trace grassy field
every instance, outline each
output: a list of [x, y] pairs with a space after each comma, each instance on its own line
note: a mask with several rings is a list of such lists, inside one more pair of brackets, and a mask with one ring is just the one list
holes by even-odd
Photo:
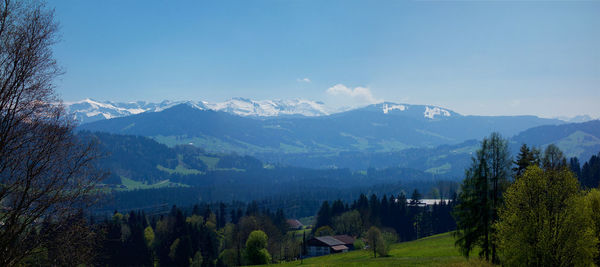
[[145, 189], [150, 189], [166, 187], [190, 187], [187, 185], [171, 182], [169, 180], [165, 180], [158, 182], [154, 184], [147, 184], [139, 181], [135, 181], [131, 179], [121, 176], [121, 178], [122, 184], [126, 187], [123, 189], [117, 189], [120, 190], [124, 190]]
[[303, 265], [298, 261], [277, 264], [276, 266], [492, 266], [485, 262], [478, 260], [476, 256], [472, 260], [467, 260], [462, 256], [454, 245], [454, 239], [450, 233], [446, 233], [413, 241], [395, 244], [392, 246], [390, 256], [373, 258], [373, 252], [364, 250], [312, 258], [304, 259]]

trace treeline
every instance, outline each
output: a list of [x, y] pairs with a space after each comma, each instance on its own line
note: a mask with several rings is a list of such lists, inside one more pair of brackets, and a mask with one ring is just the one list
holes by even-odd
[[597, 164], [598, 157], [594, 156], [584, 165], [585, 175], [577, 159], [573, 158], [568, 161], [561, 150], [556, 145], [549, 145], [543, 150], [523, 144], [514, 162], [508, 150], [508, 141], [494, 133], [482, 141], [481, 148], [473, 155], [472, 163], [466, 173], [454, 212], [457, 224], [456, 243], [467, 258], [478, 247], [480, 257], [493, 263], [509, 266], [587, 266], [600, 263], [597, 244], [600, 236], [600, 191], [591, 188], [598, 188]]
[[[459, 184], [454, 181], [433, 181], [390, 182], [367, 186], [356, 185], [337, 188], [330, 187], [322, 182], [318, 181], [313, 181], [291, 185], [272, 185], [258, 182], [250, 187], [244, 184], [225, 186], [202, 186], [162, 188], [126, 191], [114, 191], [104, 197], [100, 203], [90, 211], [94, 214], [104, 214], [111, 213], [115, 210], [140, 210], [151, 211], [160, 206], [175, 205], [182, 207], [191, 206], [197, 203], [212, 203], [223, 202], [228, 203], [257, 201], [261, 208], [267, 208], [272, 210], [283, 209], [286, 214], [294, 219], [315, 215], [323, 201], [329, 201], [333, 199], [340, 199], [346, 202], [351, 202], [359, 197], [361, 193], [381, 195], [396, 195], [400, 192], [416, 189], [423, 193], [425, 198], [450, 198], [459, 188]], [[375, 173], [382, 178], [386, 175], [399, 175], [390, 170], [383, 170]]]
[[328, 201], [323, 202], [318, 212], [313, 233], [318, 236], [324, 235], [345, 234], [356, 237], [364, 237], [368, 229], [375, 227], [388, 230], [400, 241], [407, 241], [439, 233], [443, 233], [455, 229], [455, 224], [451, 214], [454, 206], [456, 194], [451, 200], [441, 200], [430, 206], [420, 202], [421, 194], [415, 189], [410, 200], [402, 193], [397, 196], [389, 196], [384, 195], [380, 198], [373, 194], [369, 198], [363, 194], [356, 200], [349, 204], [339, 200], [333, 201], [330, 206]]
[[581, 166], [578, 158], [574, 157], [569, 160], [569, 164], [570, 168], [573, 172], [578, 178], [580, 183], [583, 188], [597, 188], [600, 184], [600, 152], [598, 155], [594, 155], [586, 162]]
[[[93, 265], [106, 266], [184, 266], [237, 266], [257, 263], [253, 254], [257, 247], [247, 243], [251, 233], [258, 230], [266, 237], [263, 248], [269, 260], [263, 263], [276, 262], [299, 257], [302, 241], [287, 233], [288, 226], [282, 210], [272, 211], [260, 209], [255, 201], [243, 208], [233, 208], [228, 212], [225, 204], [219, 203], [217, 209], [213, 211], [209, 205], [195, 205], [190, 209], [181, 209], [174, 206], [166, 215], [149, 215], [142, 211], [133, 211], [123, 214], [116, 212], [110, 217], [92, 223], [91, 231], [95, 237], [96, 245], [93, 251]], [[29, 260], [29, 262], [48, 263], [56, 265], [69, 265], [69, 263], [41, 257]]]

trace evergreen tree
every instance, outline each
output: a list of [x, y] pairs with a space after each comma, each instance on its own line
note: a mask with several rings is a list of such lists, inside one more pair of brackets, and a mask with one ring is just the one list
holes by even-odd
[[[581, 166], [578, 158], [577, 157], [573, 157], [569, 159], [569, 166], [570, 170], [574, 173], [577, 178], [580, 179], [581, 179], [581, 170]], [[581, 180], [580, 180], [580, 184], [581, 182]]]
[[472, 165], [466, 172], [466, 176], [463, 182], [458, 204], [455, 208], [455, 216], [458, 228], [456, 243], [467, 258], [475, 246], [481, 246], [480, 255], [496, 263], [498, 260], [496, 248], [497, 243], [494, 238], [494, 229], [490, 226], [498, 219], [498, 210], [502, 204], [502, 194], [508, 185], [509, 174], [511, 161], [509, 157], [508, 142], [497, 133], [492, 133], [489, 138], [484, 138], [481, 147], [472, 160]]
[[224, 203], [220, 202], [219, 205], [219, 213], [217, 217], [217, 227], [220, 228], [224, 227], [226, 223], [226, 213], [225, 208], [226, 210], [226, 206]]
[[582, 181], [582, 185], [586, 188], [598, 188], [600, 181], [600, 152], [598, 155], [594, 155], [590, 158], [588, 162], [584, 163], [583, 167], [582, 167], [580, 180]]
[[331, 226], [332, 222], [331, 219], [331, 210], [327, 201], [324, 201], [317, 214], [317, 219], [315, 227], [313, 229], [315, 230], [323, 226]]
[[416, 189], [414, 189], [413, 194], [412, 192], [410, 204], [415, 205], [413, 204], [417, 204], [421, 202], [422, 196], [420, 192]]
[[344, 204], [341, 199], [340, 201], [339, 199], [332, 203], [331, 210], [331, 216], [334, 217], [339, 215], [345, 212], [345, 209]]
[[520, 149], [520, 151], [514, 163], [516, 166], [512, 169], [515, 175], [515, 177], [517, 177], [521, 176], [523, 172], [527, 169], [527, 167], [534, 165], [537, 165], [535, 152], [535, 148], [531, 150], [529, 148], [526, 144], [523, 144]]

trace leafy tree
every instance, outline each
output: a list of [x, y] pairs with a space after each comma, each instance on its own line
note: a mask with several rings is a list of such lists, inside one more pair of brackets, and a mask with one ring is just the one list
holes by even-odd
[[392, 244], [394, 244], [397, 240], [397, 235], [393, 230], [391, 231], [383, 231], [382, 234], [382, 241], [380, 245], [378, 246], [377, 250], [379, 255], [382, 256], [388, 256]]
[[358, 236], [362, 231], [362, 222], [360, 214], [357, 210], [345, 212], [339, 216], [333, 218], [333, 223], [335, 230], [338, 234], [347, 234], [353, 236]]
[[319, 227], [315, 232], [315, 236], [319, 237], [322, 236], [327, 236], [332, 235], [336, 232], [329, 226], [321, 226], [323, 227]]
[[551, 169], [543, 170], [536, 166], [531, 166], [525, 172], [505, 193], [505, 207], [501, 209], [499, 222], [495, 226], [498, 230], [497, 234], [499, 242], [503, 264], [510, 266], [588, 266], [592, 263], [593, 256], [597, 253], [597, 240], [594, 236], [589, 207], [578, 194], [579, 186], [577, 180], [568, 169], [555, 170]]
[[471, 167], [466, 171], [466, 175], [454, 214], [456, 219], [458, 231], [456, 233], [457, 239], [456, 243], [462, 252], [467, 258], [475, 246], [481, 246], [480, 256], [484, 256], [486, 260], [490, 260], [497, 262], [496, 244], [494, 230], [491, 226], [498, 219], [498, 210], [502, 203], [502, 194], [508, 185], [511, 161], [509, 155], [508, 142], [497, 133], [492, 133], [489, 138], [485, 138], [472, 161]]
[[[590, 210], [590, 214], [593, 224], [593, 228], [596, 239], [600, 240], [600, 190], [596, 189], [592, 189], [587, 193], [585, 197], [586, 203]], [[594, 262], [597, 266], [600, 265], [600, 243], [598, 243], [596, 247], [596, 255], [594, 259]]]
[[268, 239], [267, 235], [263, 231], [257, 230], [250, 233], [246, 242], [246, 246], [245, 255], [247, 260], [250, 265], [265, 264], [269, 263], [271, 261], [271, 257], [269, 253], [266, 248]]
[[201, 267], [202, 265], [203, 260], [201, 252], [199, 250], [195, 253], [190, 266], [193, 267]]
[[144, 238], [148, 247], [151, 247], [153, 243], [155, 237], [154, 232], [151, 226], [149, 226], [144, 229]]
[[377, 227], [373, 226], [367, 231], [366, 235], [369, 245], [373, 251], [374, 258], [378, 257], [377, 256], [377, 252], [381, 250], [382, 249], [378, 247], [384, 246], [384, 243], [381, 232]]
[[242, 265], [238, 263], [238, 254], [236, 250], [232, 248], [228, 249], [224, 249], [219, 255], [219, 258], [222, 263], [226, 266], [235, 266]]
[[354, 241], [353, 245], [355, 250], [360, 250], [364, 249], [365, 245], [365, 244], [362, 239], [358, 238]]
[[563, 153], [556, 145], [552, 144], [549, 144], [544, 151], [544, 155], [542, 159], [542, 166], [547, 170], [559, 170], [559, 169], [567, 166], [566, 162], [566, 158], [565, 158]]

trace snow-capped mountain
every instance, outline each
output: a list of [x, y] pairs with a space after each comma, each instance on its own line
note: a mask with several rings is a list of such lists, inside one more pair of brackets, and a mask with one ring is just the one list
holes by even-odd
[[461, 115], [453, 111], [436, 106], [430, 105], [420, 105], [400, 104], [389, 102], [382, 102], [384, 103], [375, 104], [362, 108], [365, 110], [377, 112], [381, 112], [384, 114], [398, 116], [411, 117], [417, 119], [434, 120], [452, 117], [462, 116]]
[[322, 102], [313, 101], [302, 99], [276, 100], [254, 100], [242, 98], [233, 98], [224, 102], [214, 103], [205, 103], [206, 107], [213, 110], [226, 112], [242, 116], [250, 116], [267, 117], [285, 115], [319, 116], [330, 114]]
[[141, 101], [124, 103], [107, 101], [100, 101], [89, 99], [76, 102], [65, 103], [67, 110], [75, 119], [81, 123], [86, 123], [101, 120], [127, 116], [147, 112], [158, 112], [180, 104], [186, 104], [192, 107], [202, 110], [207, 109], [225, 112], [242, 116], [258, 117], [289, 116], [297, 115], [302, 116], [316, 116], [329, 115], [330, 113], [322, 102], [300, 99], [278, 100], [255, 100], [240, 98], [233, 98], [223, 102], [211, 103], [204, 101], [171, 101], [167, 100], [157, 103]]
[[90, 99], [85, 99], [80, 101], [64, 103], [69, 113], [73, 115], [73, 118], [81, 123], [86, 123], [101, 120], [127, 116], [150, 111], [153, 112], [157, 112], [181, 103], [183, 102], [167, 101], [163, 101], [159, 103], [153, 103], [142, 101], [122, 103], [107, 101], [98, 101]]

